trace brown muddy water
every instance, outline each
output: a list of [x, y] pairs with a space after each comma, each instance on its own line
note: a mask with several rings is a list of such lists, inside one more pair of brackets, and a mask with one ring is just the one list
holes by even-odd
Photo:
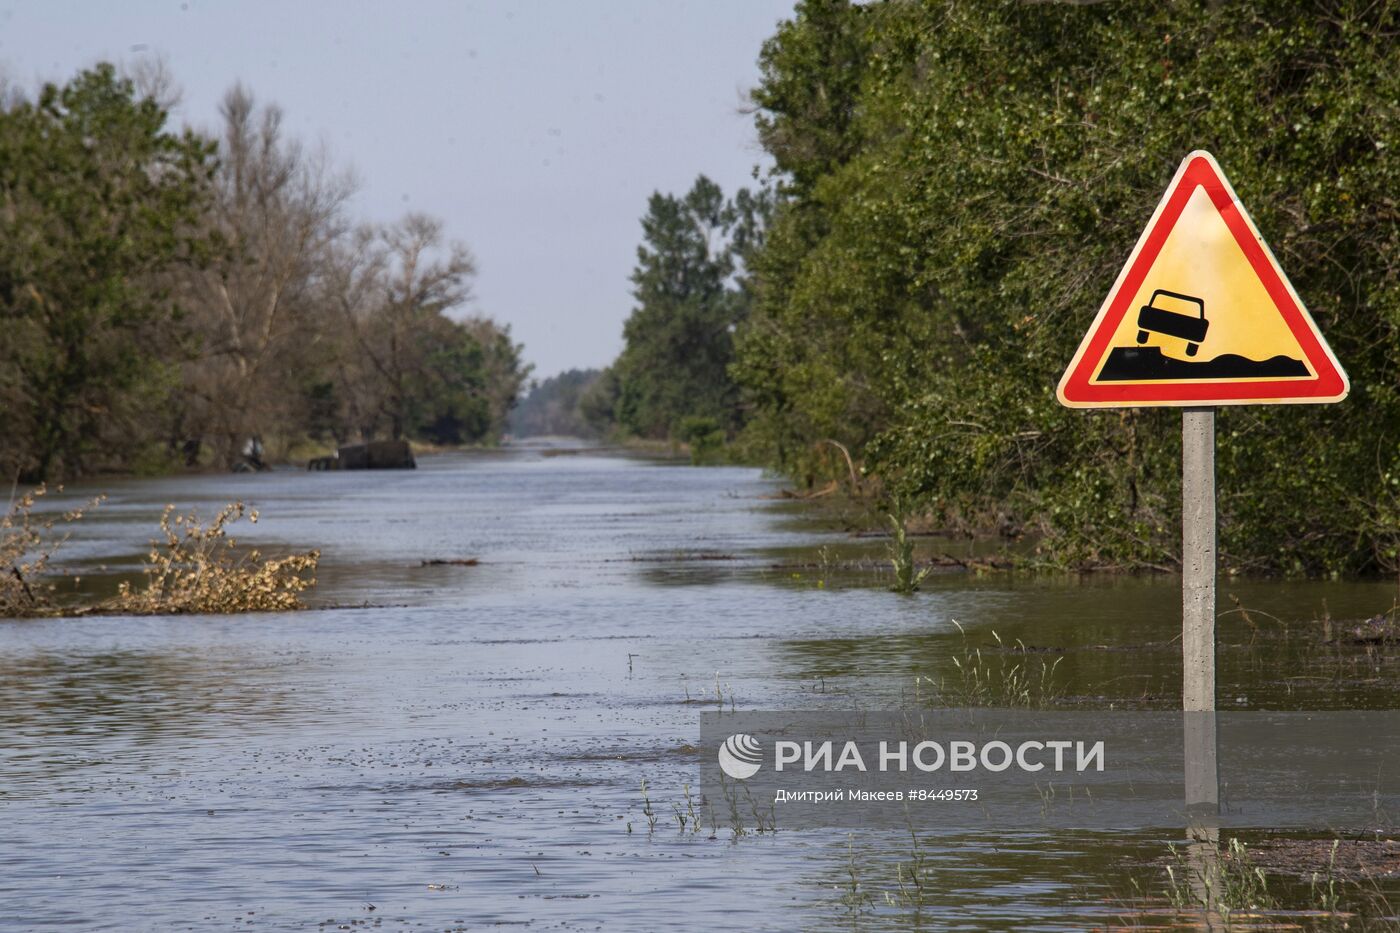
[[[946, 677], [965, 648], [1024, 641], [1028, 658], [1055, 658], [1057, 701], [1072, 706], [1172, 708], [1179, 700], [1178, 593], [1174, 578], [1067, 579], [937, 572], [913, 598], [887, 592], [879, 540], [855, 539], [821, 521], [811, 506], [772, 498], [780, 484], [748, 468], [703, 468], [585, 453], [561, 457], [520, 449], [424, 458], [416, 472], [209, 476], [103, 482], [111, 500], [76, 529], [62, 557], [100, 588], [134, 567], [167, 501], [208, 515], [227, 500], [244, 499], [264, 513], [242, 540], [323, 551], [317, 611], [236, 617], [88, 618], [0, 622], [0, 926], [22, 929], [314, 928], [539, 929], [1064, 929], [1177, 922], [1159, 896], [1171, 832], [921, 835], [873, 832], [680, 833], [671, 809], [698, 780], [697, 721], [719, 691], [737, 709], [895, 708], [914, 699], [916, 679]], [[1393, 708], [1400, 650], [1322, 640], [1323, 617], [1338, 631], [1394, 605], [1395, 583], [1223, 581], [1222, 611], [1233, 593], [1252, 613], [1221, 616], [1221, 706], [1244, 709]], [[927, 870], [923, 907], [891, 905], [898, 865], [918, 856]], [[659, 816], [653, 831], [642, 811], [642, 781]], [[479, 558], [478, 566], [422, 565], [423, 560]], [[955, 543], [920, 540], [923, 550], [953, 550]], [[96, 489], [71, 489], [60, 501], [77, 501]]]

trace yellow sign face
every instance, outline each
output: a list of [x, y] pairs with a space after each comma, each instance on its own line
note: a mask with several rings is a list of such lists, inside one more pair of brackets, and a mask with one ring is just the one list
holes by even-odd
[[1348, 393], [1347, 379], [1297, 295], [1210, 154], [1198, 151], [1186, 157], [1058, 386], [1060, 402], [1071, 407], [1198, 406], [1340, 401]]

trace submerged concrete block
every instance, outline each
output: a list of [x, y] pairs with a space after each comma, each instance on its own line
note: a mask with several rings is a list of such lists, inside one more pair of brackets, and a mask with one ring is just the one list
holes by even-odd
[[339, 469], [416, 469], [416, 463], [409, 444], [406, 440], [383, 440], [341, 447], [338, 452]]

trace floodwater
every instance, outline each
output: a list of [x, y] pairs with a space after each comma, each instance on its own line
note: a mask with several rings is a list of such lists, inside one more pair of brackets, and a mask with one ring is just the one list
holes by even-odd
[[[100, 589], [136, 567], [166, 502], [208, 514], [238, 498], [263, 511], [240, 537], [259, 546], [322, 549], [316, 611], [234, 617], [86, 618], [0, 622], [0, 926], [19, 929], [315, 928], [534, 929], [1080, 929], [1161, 915], [1163, 905], [1134, 892], [1161, 877], [1171, 833], [923, 835], [916, 854], [907, 835], [824, 831], [680, 832], [673, 809], [697, 781], [699, 713], [717, 705], [740, 709], [892, 708], [914, 701], [917, 679], [945, 677], [964, 648], [1023, 640], [1027, 658], [1060, 658], [1054, 673], [1063, 704], [1170, 708], [1179, 701], [1178, 596], [1173, 578], [1054, 579], [938, 572], [913, 598], [894, 595], [876, 568], [883, 544], [842, 533], [809, 505], [775, 497], [780, 484], [749, 468], [701, 468], [579, 451], [528, 449], [424, 457], [417, 472], [297, 473], [104, 481], [110, 500], [76, 527], [61, 557]], [[1395, 653], [1316, 648], [1319, 619], [1358, 620], [1392, 607], [1392, 583], [1222, 582], [1222, 611], [1233, 593], [1249, 611], [1221, 617], [1221, 704], [1234, 709], [1393, 707]], [[924, 859], [925, 901], [919, 910], [888, 903], [900, 861]], [[469, 558], [478, 566], [423, 565], [424, 560]], [[643, 811], [642, 781], [658, 819], [653, 829]], [[921, 549], [951, 550], [965, 545], [921, 540]], [[69, 490], [59, 501], [76, 502], [95, 488]]]

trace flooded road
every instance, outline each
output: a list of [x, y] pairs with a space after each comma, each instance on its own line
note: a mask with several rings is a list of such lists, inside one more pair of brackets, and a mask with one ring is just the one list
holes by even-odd
[[[1053, 656], [1065, 704], [1169, 708], [1179, 702], [1179, 597], [1175, 578], [1057, 579], [936, 573], [913, 598], [891, 594], [876, 567], [882, 542], [854, 538], [814, 519], [811, 506], [773, 498], [779, 484], [748, 468], [703, 468], [592, 454], [524, 449], [422, 458], [418, 471], [208, 476], [103, 482], [111, 500], [79, 525], [59, 562], [78, 566], [96, 588], [135, 568], [167, 501], [209, 517], [222, 503], [241, 498], [263, 513], [239, 538], [267, 547], [322, 548], [316, 611], [235, 617], [89, 618], [0, 622], [0, 926], [26, 929], [70, 925], [94, 929], [203, 928], [656, 929], [996, 928], [1083, 929], [1134, 914], [1132, 879], [1158, 878], [1170, 834], [994, 834], [922, 839], [933, 888], [920, 912], [879, 900], [912, 848], [908, 836], [799, 831], [743, 835], [679, 832], [672, 809], [697, 782], [698, 715], [718, 702], [740, 709], [892, 708], [912, 701], [918, 679], [945, 676], [962, 647], [1021, 639], [1036, 656]], [[1394, 707], [1396, 652], [1315, 648], [1322, 617], [1356, 621], [1392, 607], [1395, 583], [1221, 582], [1222, 610], [1233, 593], [1249, 611], [1221, 617], [1221, 706], [1282, 709]], [[643, 812], [642, 781], [659, 818], [653, 830]], [[78, 501], [96, 488], [69, 491], [60, 501]], [[423, 561], [473, 559], [475, 567]]]

